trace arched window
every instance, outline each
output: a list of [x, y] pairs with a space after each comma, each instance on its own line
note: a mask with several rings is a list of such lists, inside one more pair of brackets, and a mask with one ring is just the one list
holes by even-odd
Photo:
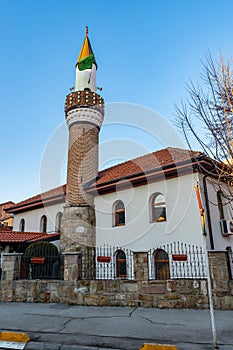
[[219, 190], [217, 193], [217, 202], [219, 214], [220, 220], [224, 220], [225, 219], [224, 210], [222, 199], [223, 195], [222, 191]]
[[20, 221], [19, 228], [20, 233], [21, 232], [25, 232], [25, 219], [21, 219]]
[[40, 232], [42, 232], [46, 233], [47, 229], [47, 218], [44, 214], [41, 218], [40, 223]]
[[155, 275], [155, 279], [160, 280], [166, 280], [170, 278], [169, 259], [168, 254], [162, 249], [156, 249], [156, 250], [154, 253], [154, 263]]
[[125, 207], [123, 202], [119, 200], [119, 201], [116, 202], [114, 206], [114, 226], [120, 226], [125, 225]]
[[56, 232], [60, 233], [61, 231], [61, 227], [62, 213], [60, 212], [58, 212], [56, 216], [55, 233]]
[[151, 222], [161, 222], [166, 221], [166, 205], [164, 196], [160, 193], [159, 193], [152, 195], [150, 204], [151, 218]]
[[116, 277], [126, 277], [127, 273], [126, 266], [126, 256], [123, 250], [117, 250], [116, 253]]

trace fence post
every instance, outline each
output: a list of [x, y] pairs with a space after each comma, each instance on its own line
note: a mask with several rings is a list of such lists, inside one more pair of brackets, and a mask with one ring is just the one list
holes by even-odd
[[133, 254], [134, 260], [133, 258], [134, 264], [134, 268], [135, 280], [147, 281], [149, 278], [149, 274], [148, 257], [148, 253], [146, 252], [133, 252]]
[[64, 280], [68, 281], [76, 280], [79, 278], [80, 278], [81, 271], [80, 270], [82, 266], [82, 261], [81, 260], [82, 256], [80, 252], [67, 252], [62, 254], [64, 257]]
[[10, 281], [21, 278], [20, 277], [21, 257], [24, 254], [18, 253], [3, 253], [2, 256], [2, 274], [1, 279], [4, 280]]
[[221, 291], [228, 291], [229, 274], [227, 258], [227, 253], [223, 251], [223, 252], [218, 251], [220, 252], [208, 252], [209, 260], [209, 264], [211, 276], [211, 278], [213, 282], [213, 288], [215, 293], [220, 290]]

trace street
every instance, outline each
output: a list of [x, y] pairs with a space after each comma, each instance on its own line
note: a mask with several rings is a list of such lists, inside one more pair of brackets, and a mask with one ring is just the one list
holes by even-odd
[[[132, 350], [139, 349], [143, 343], [164, 343], [176, 345], [179, 350], [206, 350], [213, 349], [209, 310], [185, 310], [145, 308], [69, 306], [69, 305], [50, 303], [0, 303], [1, 315], [0, 327], [1, 331], [20, 331], [28, 333], [31, 339], [24, 349], [31, 350], [97, 350], [110, 349], [119, 350], [123, 349]], [[233, 350], [233, 311], [215, 311], [219, 350]]]

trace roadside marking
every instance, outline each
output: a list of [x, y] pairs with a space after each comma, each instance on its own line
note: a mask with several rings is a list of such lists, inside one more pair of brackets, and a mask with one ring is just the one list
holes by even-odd
[[1, 348], [10, 349], [15, 349], [19, 350], [24, 349], [24, 348], [26, 344], [30, 339], [30, 338], [26, 333], [14, 332], [0, 331], [0, 350]]
[[148, 344], [146, 343], [142, 346], [141, 346], [139, 350], [178, 350], [178, 348], [177, 347], [173, 345], [163, 344]]
[[6, 349], [15, 349], [20, 350], [24, 349], [24, 348], [26, 344], [27, 343], [21, 342], [20, 343], [18, 342], [2, 341], [0, 341], [0, 350], [1, 348]]

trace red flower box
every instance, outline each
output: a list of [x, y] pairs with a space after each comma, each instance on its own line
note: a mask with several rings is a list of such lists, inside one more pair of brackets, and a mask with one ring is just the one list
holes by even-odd
[[173, 254], [172, 256], [172, 260], [175, 261], [187, 261], [187, 254]]
[[43, 257], [34, 257], [30, 259], [30, 262], [33, 264], [44, 264], [45, 258]]
[[98, 262], [105, 263], [110, 263], [111, 259], [111, 257], [109, 256], [98, 256], [97, 259]]

